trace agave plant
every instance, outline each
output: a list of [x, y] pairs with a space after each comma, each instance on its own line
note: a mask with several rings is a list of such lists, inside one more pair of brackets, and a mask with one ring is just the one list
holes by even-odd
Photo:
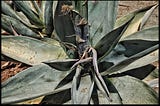
[[[12, 5], [2, 0], [2, 10], [1, 17], [2, 23], [1, 25], [2, 51], [1, 57], [3, 60], [18, 61], [32, 66], [10, 78], [2, 83], [2, 92], [1, 99], [3, 104], [17, 103], [43, 96], [42, 104], [48, 103], [57, 104], [158, 104], [158, 94], [148, 85], [142, 81], [145, 77], [151, 73], [156, 67], [150, 64], [158, 60], [158, 55], [151, 55], [151, 53], [158, 53], [158, 26], [153, 26], [145, 29], [143, 27], [151, 14], [158, 5], [152, 5], [130, 13], [120, 18], [116, 19], [118, 1], [40, 1], [12, 1]], [[8, 32], [8, 35], [3, 35], [2, 30]]]

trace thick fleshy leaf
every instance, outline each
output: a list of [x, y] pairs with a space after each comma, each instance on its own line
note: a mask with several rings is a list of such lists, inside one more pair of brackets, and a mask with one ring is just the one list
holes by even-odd
[[98, 56], [99, 60], [103, 59], [105, 56], [109, 54], [116, 45], [121, 37], [124, 31], [127, 27], [129, 23], [131, 20], [129, 20], [129, 21], [125, 23], [121, 26], [105, 35], [104, 37], [99, 40], [99, 41], [95, 46], [95, 48], [97, 51]]
[[58, 84], [68, 73], [67, 71], [64, 72], [56, 70], [44, 64], [38, 64], [40, 65], [36, 65], [21, 72], [10, 78], [4, 82], [2, 83], [1, 94], [1, 99], [2, 104], [11, 103], [21, 102], [27, 100], [46, 95], [54, 93], [54, 89]]
[[1, 10], [2, 8], [2, 13], [9, 16], [13, 17], [13, 18], [21, 20], [20, 18], [16, 13], [5, 1], [1, 1], [1, 6], [2, 6]]
[[[60, 98], [56, 96], [58, 96], [57, 94], [64, 95], [62, 93], [63, 91], [63, 93], [68, 92], [68, 88], [70, 93], [71, 90], [72, 89], [70, 89], [72, 85], [72, 83], [70, 82], [68, 83], [65, 85], [57, 89], [55, 87], [54, 93], [51, 93], [45, 96], [46, 99], [43, 101], [48, 100], [49, 102], [49, 104], [54, 102], [55, 104], [55, 99], [59, 104], [63, 104], [61, 103], [66, 104], [66, 103], [69, 104], [67, 103], [71, 104], [71, 94], [69, 94], [71, 93], [67, 94], [67, 96], [63, 98], [62, 96], [62, 99], [60, 95]], [[53, 97], [54, 99], [54, 101], [50, 101], [52, 100]], [[56, 100], [55, 98], [56, 97]], [[62, 102], [63, 101], [65, 102]]]
[[52, 33], [54, 29], [53, 22], [53, 17], [54, 15], [53, 14], [55, 10], [53, 10], [53, 4], [56, 4], [53, 2], [56, 2], [57, 5], [57, 1], [47, 1], [46, 0], [45, 7], [44, 19], [45, 23], [44, 21], [45, 25], [45, 30], [47, 35], [50, 36], [51, 36]]
[[69, 69], [73, 66], [71, 65], [75, 65], [73, 64], [79, 60], [80, 59], [66, 59], [62, 60], [54, 60], [52, 61], [53, 60], [49, 61], [42, 62], [48, 65], [53, 68], [57, 69], [58, 70], [66, 71], [71, 70]]
[[110, 54], [106, 56], [103, 60], [110, 62], [114, 62], [112, 63], [116, 64], [123, 60], [128, 58], [128, 56], [131, 56], [146, 49], [151, 47], [156, 44], [158, 44], [158, 27], [150, 27], [152, 28], [145, 29], [137, 32], [129, 36], [128, 36], [125, 38], [120, 42], [116, 46], [110, 53]]
[[38, 4], [39, 3], [35, 1], [31, 1], [31, 3], [36, 11], [40, 18], [42, 18], [41, 15], [42, 17], [42, 12]]
[[126, 52], [125, 50], [124, 54], [127, 58], [128, 57], [133, 56], [133, 55], [145, 50], [149, 48], [154, 46], [155, 45], [159, 43], [158, 41], [152, 41], [138, 40], [125, 40], [127, 41], [123, 41], [119, 44], [121, 44], [126, 48]]
[[104, 79], [107, 86], [109, 90], [111, 99], [112, 99], [112, 101], [108, 101], [104, 95], [98, 90], [94, 89], [93, 91], [91, 103], [92, 103], [93, 100], [93, 104], [122, 104], [122, 101], [120, 96], [117, 90], [114, 86], [109, 80], [105, 79]]
[[52, 10], [53, 14], [52, 12], [53, 16], [52, 17], [54, 21], [54, 18], [57, 6], [58, 2], [59, 1], [53, 1], [53, 8], [52, 6], [53, 12]]
[[87, 75], [85, 76], [80, 78], [80, 82], [78, 88], [75, 93], [76, 97], [77, 98], [73, 98], [76, 99], [76, 103], [75, 101], [74, 104], [89, 104], [89, 103], [93, 89], [94, 85], [93, 79], [92, 81], [89, 75]]
[[149, 11], [150, 11], [150, 8], [151, 10], [154, 5], [151, 6], [149, 6], [145, 8], [143, 8], [132, 13], [130, 14], [134, 14], [134, 17], [130, 24], [124, 33], [120, 40], [121, 40], [127, 36], [131, 35], [131, 34], [140, 30], [140, 28], [139, 30], [142, 20], [143, 22], [143, 24], [142, 24], [143, 26], [146, 21], [143, 21], [143, 16], [144, 17], [146, 12]]
[[59, 46], [55, 46], [39, 40], [33, 38], [22, 36], [2, 36], [2, 54], [3, 54], [9, 57], [22, 62], [31, 65], [35, 65], [40, 63], [46, 61], [57, 59], [63, 59], [67, 57], [67, 56], [64, 50]]
[[130, 14], [125, 15], [117, 19], [115, 23], [114, 28], [115, 29], [119, 27], [123, 24], [130, 20], [130, 19], [134, 19], [135, 14], [134, 13], [130, 13]]
[[115, 87], [117, 90], [122, 100], [122, 103], [125, 104], [158, 104], [159, 99], [158, 98], [158, 94], [151, 88], [145, 83], [142, 81], [138, 79], [128, 76], [125, 76], [121, 77], [109, 78], [109, 79]]
[[81, 74], [82, 68], [79, 64], [76, 69], [76, 71], [72, 81], [71, 94], [71, 100], [73, 104], [78, 104], [78, 100], [79, 102], [78, 97], [80, 96], [77, 95], [78, 91], [77, 90], [78, 88], [76, 87], [78, 87], [80, 82], [81, 76]]
[[[111, 102], [113, 100], [109, 97], [111, 96], [109, 90], [107, 85], [106, 87], [106, 84], [104, 80], [100, 74], [98, 75], [96, 75], [92, 70], [92, 75], [95, 82], [98, 88], [108, 102]], [[100, 80], [100, 78], [101, 78], [101, 79]], [[102, 81], [103, 81], [103, 82], [102, 83]]]
[[73, 59], [78, 58], [78, 50], [77, 46], [74, 45], [74, 44], [66, 42], [62, 42], [60, 43], [62, 47], [63, 47], [69, 58]]
[[60, 42], [54, 39], [46, 37], [42, 38], [40, 40], [49, 44], [54, 45], [61, 47]]
[[[3, 1], [1, 2], [2, 4], [1, 3], [2, 7], [2, 13], [16, 19], [20, 21], [24, 24], [31, 28], [37, 28], [35, 26], [30, 24], [26, 18], [27, 17], [21, 17], [23, 16], [18, 14], [21, 12], [15, 12], [8, 4]], [[26, 22], [26, 20], [27, 20], [27, 21]]]
[[18, 62], [18, 61], [9, 57], [4, 55], [5, 54], [1, 54], [1, 61], [11, 61]]
[[154, 27], [150, 27], [146, 29], [144, 29], [140, 31], [134, 33], [129, 36], [126, 37], [122, 40], [120, 41], [131, 40], [139, 40], [154, 41], [159, 41], [159, 35], [158, 37], [159, 33], [158, 35], [159, 31], [159, 27], [157, 26], [152, 26]]
[[67, 102], [71, 99], [71, 96], [70, 89], [68, 89], [57, 93], [45, 96], [41, 102], [39, 103], [43, 105], [46, 104], [61, 104], [61, 105]]
[[61, 9], [64, 4], [68, 4], [68, 6], [70, 2], [68, 3], [68, 1], [58, 1], [57, 7], [55, 13], [54, 18], [53, 22], [54, 20], [54, 27], [58, 36], [59, 40], [63, 42], [67, 42], [75, 44], [76, 40], [75, 42], [75, 37], [66, 37], [74, 34], [75, 34], [73, 22], [72, 24], [71, 16], [70, 18], [69, 14], [63, 14], [61, 11]]
[[119, 70], [119, 72], [125, 72], [125, 71], [137, 68], [150, 64], [151, 64], [156, 61], [158, 61], [158, 50], [154, 51], [149, 54], [145, 56], [140, 58], [141, 59], [138, 59], [132, 63], [128, 65], [124, 68]]
[[118, 1], [98, 1], [92, 2], [94, 1], [88, 1], [88, 20], [90, 27], [90, 34], [89, 38], [91, 42], [91, 45], [94, 47], [100, 40], [102, 38], [113, 29], [115, 21], [116, 21], [116, 17], [118, 4]]
[[[142, 13], [147, 11], [152, 8], [154, 5], [153, 5], [151, 6], [150, 6], [137, 10], [127, 14], [121, 17], [116, 20], [114, 28], [116, 28], [120, 26], [124, 23], [128, 21], [130, 18], [135, 17], [137, 17], [135, 16], [139, 14], [137, 13]], [[151, 11], [152, 10], [150, 10], [150, 11]]]
[[142, 80], [148, 76], [153, 70], [154, 72], [154, 70], [156, 67], [150, 64], [148, 65], [137, 68], [126, 71], [118, 74], [114, 74], [107, 77], [111, 78], [114, 77], [118, 77], [128, 75], [139, 79]]
[[137, 68], [124, 72], [124, 74], [134, 77], [138, 78], [138, 79], [142, 80], [148, 76], [151, 72], [153, 72], [156, 67], [150, 64], [139, 68]]
[[40, 4], [41, 4], [40, 7], [40, 8], [42, 12], [41, 16], [42, 15], [43, 24], [45, 21], [44, 16], [45, 18], [44, 14], [45, 16], [45, 7], [46, 1], [42, 0]]
[[30, 21], [32, 23], [40, 28], [44, 27], [43, 26], [43, 23], [39, 16], [30, 8], [29, 4], [24, 1], [13, 1], [15, 5], [16, 6], [23, 12]]
[[130, 24], [124, 33], [121, 39], [125, 38], [125, 37], [130, 35], [135, 32], [137, 32], [141, 21], [145, 13], [146, 12], [140, 12], [142, 13], [138, 13], [131, 22]]
[[55, 46], [55, 45], [60, 47], [61, 48], [62, 47], [68, 56], [68, 58], [69, 58], [73, 59], [78, 58], [78, 54], [77, 47], [74, 45], [70, 43], [64, 42], [60, 42], [57, 40], [52, 38], [44, 37], [45, 38], [41, 38], [40, 40], [50, 44], [54, 46]]
[[102, 72], [109, 68], [113, 65], [115, 65], [111, 62], [101, 61], [103, 62], [99, 62], [98, 65], [99, 71]]
[[106, 61], [104, 62], [109, 62], [113, 64], [116, 64], [128, 58], [129, 57], [127, 57], [122, 53], [125, 53], [125, 49], [126, 50], [124, 46], [120, 44], [117, 44], [115, 48], [105, 57], [104, 57], [102, 61], [101, 59], [101, 62]]
[[76, 70], [70, 70], [72, 71], [68, 74], [67, 74], [65, 78], [60, 81], [56, 88], [57, 91], [57, 88], [59, 92], [59, 88], [60, 90], [63, 86], [67, 87], [64, 85], [68, 85], [67, 84], [72, 82], [70, 81], [72, 81], [74, 76], [76, 72]]
[[[103, 94], [102, 94], [99, 90], [97, 94], [93, 94], [94, 96], [95, 97], [96, 95], [98, 100], [96, 102], [94, 97], [94, 99], [91, 100], [90, 104], [95, 104], [93, 105], [98, 104], [96, 105], [103, 104], [113, 104], [111, 105], [116, 104], [120, 104], [118, 105], [122, 104], [121, 100], [118, 94], [119, 93], [111, 93], [112, 96], [111, 97], [113, 101], [112, 102], [108, 102], [108, 101]], [[94, 100], [94, 101], [93, 102], [93, 100]]]
[[82, 1], [72, 1], [72, 6], [73, 4], [74, 8], [77, 12], [79, 12], [80, 15], [86, 19], [88, 19], [88, 15], [87, 11], [88, 13], [87, 8], [87, 2], [84, 0], [80, 0]]
[[149, 18], [153, 12], [158, 6], [158, 4], [154, 6], [145, 13], [142, 20], [140, 24], [139, 30], [141, 30]]
[[[27, 8], [34, 12], [38, 17], [39, 17], [39, 15], [37, 9], [35, 7], [35, 2], [37, 1], [23, 1], [24, 4], [27, 5]], [[17, 9], [19, 9], [19, 11], [23, 11], [22, 10], [18, 8], [19, 7], [14, 4]], [[14, 3], [14, 2], [13, 1], [13, 3]]]
[[[159, 45], [158, 44], [154, 46], [143, 51], [128, 58], [114, 65], [105, 71], [101, 73], [101, 75], [105, 75], [110, 74], [110, 75], [112, 74], [121, 73], [131, 69], [143, 66], [151, 63], [157, 60], [158, 59], [157, 56], [153, 56], [153, 58], [151, 55], [147, 55], [149, 54], [157, 49], [158, 49]], [[151, 58], [147, 57], [150, 56], [151, 56]], [[149, 59], [151, 60], [146, 60]]]
[[3, 29], [11, 34], [13, 34], [13, 31], [11, 27], [13, 27], [13, 28], [17, 33], [22, 35], [27, 36], [38, 38], [40, 38], [40, 35], [36, 33], [32, 30], [26, 26], [18, 20], [15, 19], [9, 16], [7, 16], [3, 14], [1, 14], [2, 25], [1, 23], [1, 25]]

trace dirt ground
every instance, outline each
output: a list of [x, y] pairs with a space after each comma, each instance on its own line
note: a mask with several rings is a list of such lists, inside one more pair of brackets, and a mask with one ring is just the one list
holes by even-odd
[[[28, 65], [21, 63], [15, 62], [1, 61], [1, 82], [5, 81], [7, 79], [12, 76], [13, 76], [23, 70], [29, 67]], [[154, 4], [156, 4], [159, 2], [157, 1], [121, 1], [119, 2], [118, 13], [117, 18], [118, 18], [132, 11], [134, 11], [141, 8]], [[151, 16], [146, 25], [144, 26], [147, 27], [151, 25], [158, 25], [159, 22], [158, 21], [159, 14], [158, 13], [158, 7]]]
[[5, 61], [1, 61], [1, 82], [2, 82], [6, 80], [10, 77], [14, 76], [15, 75], [21, 71], [29, 67], [28, 65], [22, 63], [16, 62]]

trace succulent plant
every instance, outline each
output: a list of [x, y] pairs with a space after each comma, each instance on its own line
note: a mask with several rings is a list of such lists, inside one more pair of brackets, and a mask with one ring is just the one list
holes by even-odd
[[[14, 1], [10, 4], [4, 1], [1, 1], [2, 5], [2, 9], [1, 18], [2, 22], [1, 27], [2, 49], [1, 57], [3, 60], [18, 61], [29, 65], [31, 66], [2, 83], [2, 94], [1, 96], [2, 104], [8, 104], [17, 103], [43, 96], [44, 96], [41, 104], [49, 103], [47, 104], [158, 104], [158, 94], [148, 85], [141, 80], [151, 73], [156, 68], [151, 63], [158, 60], [158, 55], [151, 55], [151, 53], [158, 53], [158, 26], [154, 26], [144, 29], [143, 27], [153, 11], [158, 5], [153, 5], [130, 13], [120, 18], [116, 19], [118, 1], [86, 1], [43, 1], [39, 2], [33, 1]], [[2, 32], [4, 29], [8, 34], [6, 35]]]

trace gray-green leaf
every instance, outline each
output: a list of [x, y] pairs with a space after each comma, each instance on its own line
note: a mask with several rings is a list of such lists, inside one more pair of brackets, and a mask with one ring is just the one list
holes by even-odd
[[54, 89], [58, 84], [68, 73], [67, 71], [64, 72], [56, 70], [44, 64], [40, 64], [29, 68], [21, 72], [10, 78], [4, 82], [2, 83], [1, 92], [2, 93], [1, 96], [2, 104], [15, 103], [20, 102], [38, 97], [54, 93]]
[[63, 59], [67, 57], [67, 56], [64, 50], [59, 46], [49, 44], [40, 40], [39, 40], [32, 38], [24, 36], [2, 36], [2, 54], [3, 54], [9, 57], [22, 62], [31, 65], [35, 65], [40, 63], [46, 61], [57, 59]]
[[[146, 59], [146, 58], [144, 58], [145, 55], [147, 58], [148, 54], [156, 50], [156, 49], [158, 49], [159, 46], [158, 44], [139, 53], [138, 53], [112, 66], [112, 67], [111, 67], [105, 71], [101, 73], [101, 75], [107, 75], [107, 74], [110, 74], [111, 75], [111, 74], [115, 74], [115, 73], [121, 73], [125, 71], [127, 71], [127, 68], [129, 70], [129, 69], [132, 69], [135, 68], [135, 65], [137, 65], [136, 68], [137, 68], [138, 65], [143, 66], [144, 65], [150, 64], [150, 62], [154, 62], [155, 61], [155, 59], [158, 59], [155, 57], [154, 59], [150, 58], [151, 60], [148, 61], [143, 61], [143, 59]], [[135, 62], [136, 60], [141, 59], [139, 61], [136, 61], [139, 62], [139, 64], [136, 64], [132, 62]], [[128, 65], [131, 65], [131, 63], [133, 63], [132, 67]], [[141, 60], [141, 62], [139, 62]], [[152, 60], [152, 61], [151, 60]], [[141, 64], [140, 64], [141, 63]], [[125, 69], [126, 68], [126, 69]]]
[[68, 1], [58, 1], [57, 7], [55, 12], [54, 19], [54, 27], [60, 41], [65, 42], [67, 42], [75, 44], [76, 42], [75, 38], [73, 37], [66, 37], [74, 34], [75, 34], [74, 27], [74, 26], [70, 17], [69, 14], [64, 14], [61, 12], [61, 8], [63, 5], [68, 3]]
[[97, 44], [98, 41], [113, 29], [115, 21], [116, 21], [116, 17], [118, 4], [118, 1], [98, 1], [94, 2], [92, 1], [88, 1], [88, 21], [90, 26], [91, 24], [90, 29], [90, 38], [89, 38], [93, 47]]
[[122, 103], [125, 104], [158, 104], [159, 99], [158, 98], [158, 94], [151, 88], [145, 83], [142, 81], [138, 79], [128, 76], [125, 76], [121, 77], [109, 78], [110, 80], [113, 84], [117, 90], [119, 94], [122, 99]]
[[95, 45], [95, 49], [97, 50], [98, 58], [99, 58], [98, 62], [99, 61], [105, 57], [105, 56], [109, 54], [116, 45], [124, 32], [131, 20], [131, 19], [125, 23], [121, 26], [116, 29], [115, 29], [108, 33], [100, 39], [98, 43]]
[[78, 59], [66, 59], [62, 60], [54, 60], [42, 62], [48, 65], [53, 68], [64, 71], [66, 71], [70, 70], [70, 69], [74, 63], [78, 61]]

